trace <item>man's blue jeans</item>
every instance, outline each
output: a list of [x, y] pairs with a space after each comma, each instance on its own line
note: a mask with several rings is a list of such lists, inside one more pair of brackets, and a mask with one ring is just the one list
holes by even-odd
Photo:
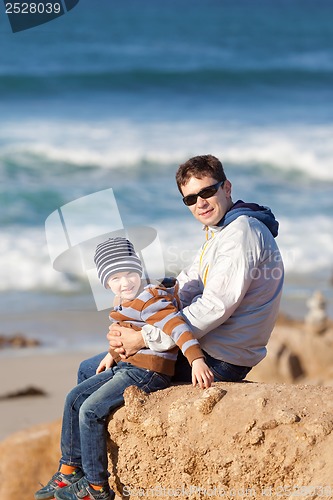
[[[149, 370], [138, 368], [126, 362], [121, 362], [115, 366], [99, 374], [88, 373], [77, 386], [73, 388], [67, 396], [65, 403], [62, 427], [61, 444], [62, 457], [60, 463], [76, 466], [82, 468], [88, 481], [93, 484], [104, 486], [108, 482], [107, 461], [107, 431], [106, 424], [107, 418], [112, 411], [123, 404], [124, 400], [123, 393], [126, 388], [133, 385], [148, 393], [163, 389], [170, 385], [170, 377]], [[94, 373], [99, 362], [95, 356], [94, 363]], [[100, 360], [105, 356], [99, 355]]]
[[[205, 361], [212, 371], [214, 375], [214, 381], [217, 382], [223, 381], [228, 382], [239, 382], [243, 380], [250, 371], [251, 367], [240, 366], [231, 364], [214, 358], [204, 351]], [[185, 357], [179, 352], [175, 369], [175, 374], [172, 379], [173, 382], [191, 382], [191, 368]]]
[[[251, 367], [240, 366], [231, 364], [224, 361], [218, 360], [212, 357], [208, 354], [204, 352], [206, 359], [204, 359], [213, 372], [214, 376], [214, 381], [239, 382], [244, 379], [251, 369]], [[191, 382], [191, 368], [187, 360], [179, 350], [175, 370], [175, 374], [172, 379], [173, 382]], [[98, 365], [107, 353], [105, 352], [83, 361], [80, 365], [78, 372], [78, 382], [86, 379], [94, 374]]]

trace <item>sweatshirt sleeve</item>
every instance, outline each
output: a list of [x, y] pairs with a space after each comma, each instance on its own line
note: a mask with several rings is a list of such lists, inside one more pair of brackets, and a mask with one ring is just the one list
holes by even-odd
[[162, 330], [154, 326], [149, 324], [144, 324], [141, 330], [142, 337], [145, 343], [146, 347], [150, 349], [158, 352], [162, 352], [167, 351], [175, 347], [176, 344], [170, 336], [165, 334]]
[[213, 261], [210, 266], [206, 284], [200, 297], [182, 310], [183, 314], [191, 328], [196, 338], [200, 338], [213, 329], [224, 323], [234, 312], [238, 308], [251, 284], [257, 267], [260, 250], [260, 245], [257, 234], [251, 228], [250, 224], [246, 222], [240, 227], [229, 228], [228, 238], [221, 239]]

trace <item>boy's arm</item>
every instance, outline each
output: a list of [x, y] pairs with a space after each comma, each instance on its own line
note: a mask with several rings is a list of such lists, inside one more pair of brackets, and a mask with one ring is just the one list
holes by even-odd
[[193, 386], [199, 385], [201, 389], [210, 387], [214, 379], [214, 375], [205, 362], [203, 353], [197, 339], [195, 339], [186, 321], [182, 315], [174, 305], [170, 296], [153, 295], [155, 296], [147, 302], [143, 308], [141, 316], [146, 323], [150, 323], [163, 328], [163, 331], [171, 336], [186, 357], [192, 369], [192, 382]]
[[152, 298], [145, 303], [141, 312], [141, 318], [143, 322], [157, 327], [164, 330], [162, 331], [170, 336], [181, 350], [188, 360], [190, 364], [196, 359], [204, 357], [199, 343], [197, 339], [195, 339], [185, 319], [172, 302], [172, 297], [167, 295], [159, 295], [156, 289]]
[[114, 361], [113, 357], [110, 352], [101, 360], [101, 361], [96, 370], [96, 374], [100, 373], [112, 367], [114, 363]]

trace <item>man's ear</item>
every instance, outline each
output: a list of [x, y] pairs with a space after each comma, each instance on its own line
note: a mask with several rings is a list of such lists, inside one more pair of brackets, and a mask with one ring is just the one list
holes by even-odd
[[229, 197], [231, 197], [231, 194], [232, 186], [231, 182], [227, 179], [224, 183], [223, 187], [226, 195]]

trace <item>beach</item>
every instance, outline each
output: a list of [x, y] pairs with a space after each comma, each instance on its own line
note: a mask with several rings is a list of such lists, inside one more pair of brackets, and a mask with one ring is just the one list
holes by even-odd
[[[28, 313], [13, 317], [9, 312], [4, 318], [3, 325], [11, 335], [20, 333], [23, 338], [36, 340], [40, 345], [33, 347], [7, 347], [0, 350], [0, 376], [1, 380], [0, 403], [1, 415], [0, 440], [15, 432], [28, 428], [36, 424], [48, 422], [61, 418], [65, 396], [70, 389], [77, 383], [77, 371], [81, 361], [108, 348], [106, 336], [109, 322], [107, 312], [98, 313], [92, 310], [65, 310], [59, 311], [47, 311], [37, 314]], [[44, 394], [32, 396], [25, 395], [3, 399], [4, 396], [13, 395], [18, 392], [25, 391], [30, 388], [39, 389]], [[58, 342], [50, 342], [51, 337], [58, 338]]]
[[[1, 420], [0, 441], [15, 432], [30, 428], [35, 425], [52, 421], [61, 418], [65, 396], [76, 383], [76, 372], [80, 362], [84, 358], [84, 353], [70, 354], [64, 353], [60, 354], [48, 354], [2, 358], [0, 364], [1, 390], [0, 397], [12, 395], [18, 392], [23, 392], [30, 388], [38, 389], [44, 394], [32, 396], [26, 395], [13, 397], [0, 401]], [[87, 357], [92, 353], [86, 353]]]

